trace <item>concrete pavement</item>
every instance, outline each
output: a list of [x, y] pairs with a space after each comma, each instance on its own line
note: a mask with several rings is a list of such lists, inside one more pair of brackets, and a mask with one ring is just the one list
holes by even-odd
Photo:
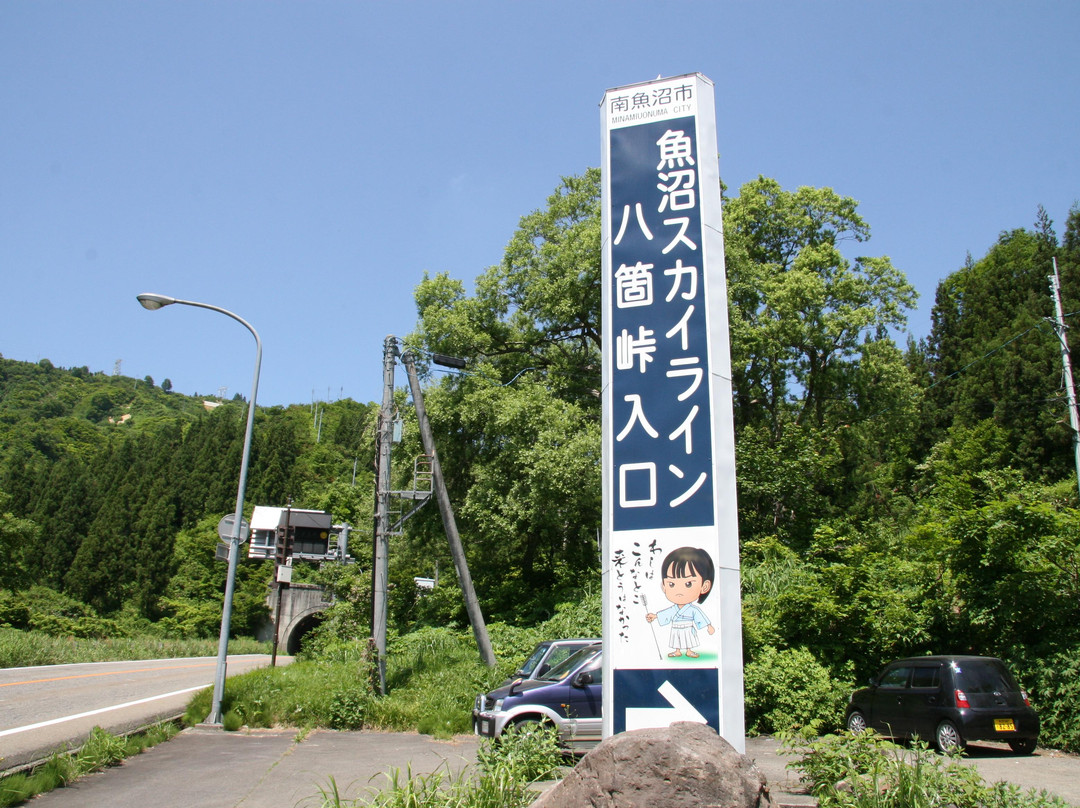
[[[295, 730], [257, 730], [228, 733], [218, 729], [192, 728], [124, 763], [32, 800], [33, 808], [114, 808], [118, 805], [150, 805], [161, 808], [317, 808], [323, 805], [321, 793], [330, 791], [332, 777], [343, 800], [352, 802], [389, 783], [386, 774], [396, 768], [404, 775], [408, 766], [415, 775], [440, 770], [454, 772], [474, 763], [479, 740], [467, 735], [444, 741], [413, 733], [312, 731], [304, 737]], [[973, 747], [969, 760], [988, 782], [1005, 779], [1026, 788], [1046, 788], [1080, 807], [1080, 757], [1041, 750], [1033, 757], [1023, 757], [990, 747]], [[806, 806], [815, 804], [798, 781], [798, 775], [785, 769], [792, 758], [777, 755], [778, 743], [768, 736], [747, 739], [746, 752], [767, 778], [774, 799], [780, 806]]]
[[114, 808], [119, 805], [152, 805], [156, 808], [274, 808], [321, 805], [320, 789], [329, 791], [332, 776], [342, 797], [352, 800], [367, 795], [369, 787], [380, 787], [387, 782], [383, 773], [397, 767], [403, 770], [411, 763], [414, 773], [427, 773], [444, 766], [455, 771], [474, 760], [478, 743], [469, 736], [443, 742], [419, 734], [397, 733], [313, 731], [303, 738], [294, 730], [257, 730], [226, 733], [218, 729], [190, 728], [172, 739], [118, 765], [33, 800], [34, 808]]
[[[332, 777], [343, 800], [356, 800], [388, 784], [387, 774], [397, 767], [404, 776], [407, 766], [416, 774], [435, 771], [454, 772], [475, 762], [479, 739], [467, 735], [444, 741], [413, 733], [339, 732], [316, 730], [303, 737], [294, 730], [257, 730], [228, 733], [215, 729], [197, 727], [183, 731], [173, 739], [103, 772], [87, 776], [72, 785], [38, 797], [33, 802], [34, 808], [114, 808], [118, 805], [153, 805], [157, 808], [316, 808], [322, 805], [321, 792], [330, 792]], [[786, 805], [813, 804], [806, 796], [777, 794], [777, 786], [798, 788], [797, 778], [789, 778], [777, 756], [771, 752], [773, 793]], [[753, 755], [751, 738], [747, 753]]]

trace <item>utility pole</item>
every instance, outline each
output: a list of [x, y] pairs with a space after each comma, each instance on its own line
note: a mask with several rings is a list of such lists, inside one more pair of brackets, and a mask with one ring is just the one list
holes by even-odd
[[465, 601], [466, 608], [481, 657], [486, 665], [494, 668], [495, 660], [484, 620], [474, 588], [442, 473], [412, 354], [407, 349], [401, 357], [407, 371], [425, 453], [431, 458], [433, 487], [435, 491], [440, 512]]
[[377, 661], [380, 693], [386, 695], [386, 647], [388, 600], [389, 509], [391, 493], [391, 448], [393, 437], [393, 404], [395, 361], [398, 351], [396, 338], [389, 334], [384, 341], [384, 386], [379, 418], [379, 434], [373, 570], [373, 601], [372, 634], [378, 657]]
[[1054, 328], [1060, 342], [1064, 375], [1065, 379], [1070, 422], [1073, 433], [1074, 449], [1074, 459], [1078, 488], [1080, 494], [1080, 419], [1077, 412], [1077, 403], [1072, 371], [1069, 348], [1066, 337], [1067, 326], [1065, 325], [1060, 290], [1060, 279], [1055, 256], [1053, 260], [1053, 274], [1049, 278], [1055, 306], [1055, 315]]
[[[288, 496], [284, 532], [279, 528], [275, 550], [275, 574], [276, 602], [274, 620], [274, 634], [272, 646], [271, 667], [276, 667], [276, 661], [279, 643], [281, 606], [284, 592], [289, 586], [291, 579], [291, 568], [287, 566], [292, 551], [291, 520], [291, 507], [292, 499]], [[283, 569], [287, 568], [288, 572], [282, 573]]]

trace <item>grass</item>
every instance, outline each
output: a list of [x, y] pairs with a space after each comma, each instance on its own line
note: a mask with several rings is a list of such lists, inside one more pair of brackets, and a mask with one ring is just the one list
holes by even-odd
[[[442, 629], [424, 629], [393, 642], [388, 657], [388, 695], [375, 696], [371, 684], [371, 660], [362, 644], [357, 643], [355, 654], [336, 653], [328, 659], [298, 659], [288, 666], [254, 670], [228, 679], [222, 701], [225, 728], [290, 726], [353, 730], [415, 731], [441, 738], [471, 732], [471, 706], [477, 693], [490, 691], [506, 674], [505, 669], [490, 670], [480, 662], [471, 634]], [[208, 688], [193, 697], [183, 719], [188, 726], [200, 723], [209, 712], [213, 695]]]
[[[146, 637], [126, 638], [88, 639], [69, 637], [56, 637], [40, 632], [0, 627], [0, 668], [4, 668], [73, 663], [184, 657], [211, 657], [217, 654], [217, 639], [167, 639]], [[237, 639], [229, 642], [229, 654], [265, 654], [270, 652], [270, 644], [250, 639]]]
[[17, 805], [38, 795], [66, 785], [83, 775], [109, 767], [148, 748], [171, 738], [179, 729], [173, 723], [158, 723], [139, 733], [123, 737], [113, 735], [95, 726], [86, 742], [75, 752], [55, 751], [46, 762], [29, 771], [10, 775], [0, 779], [0, 808], [6, 808]]

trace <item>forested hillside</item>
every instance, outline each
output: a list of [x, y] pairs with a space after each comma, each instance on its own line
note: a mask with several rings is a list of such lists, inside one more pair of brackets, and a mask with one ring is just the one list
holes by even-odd
[[[966, 651], [1005, 656], [1046, 704], [1077, 703], [1080, 659], [1080, 521], [1072, 444], [1047, 277], [1058, 259], [1067, 323], [1080, 311], [1080, 208], [1068, 212], [1060, 239], [1048, 214], [1037, 207], [1030, 229], [1008, 222], [995, 245], [971, 245], [980, 257], [943, 269], [927, 337], [896, 344], [917, 297], [899, 266], [862, 250], [871, 233], [855, 201], [826, 188], [785, 189], [763, 176], [725, 198], [725, 239], [730, 305], [749, 725], [765, 730], [788, 723], [773, 689], [799, 675], [801, 688], [821, 687], [819, 705], [898, 654]], [[426, 402], [478, 595], [488, 620], [531, 626], [600, 585], [600, 172], [563, 179], [545, 208], [523, 217], [500, 263], [479, 274], [473, 289], [443, 273], [425, 275], [415, 291], [419, 321], [408, 341], [415, 348], [469, 359], [464, 373], [427, 377]], [[233, 506], [246, 407], [238, 400], [213, 407], [142, 380], [0, 359], [0, 624], [40, 627], [73, 633], [143, 629], [206, 636], [217, 630], [224, 567], [213, 560], [217, 520]], [[351, 546], [363, 565], [371, 521], [376, 405], [346, 401], [258, 410], [247, 503], [326, 508], [358, 528]], [[396, 630], [466, 622], [437, 510], [426, 508], [391, 547], [392, 613]], [[268, 568], [242, 564], [234, 629], [249, 632], [260, 617]], [[421, 445], [405, 391], [397, 391], [406, 434], [394, 450], [395, 488], [405, 487]], [[412, 576], [441, 577], [433, 594], [418, 598]], [[1054, 733], [1069, 723], [1061, 714], [1047, 723]]]
[[[188, 397], [155, 386], [152, 380], [90, 373], [86, 368], [59, 369], [46, 360], [33, 364], [0, 359], [0, 545], [5, 559], [0, 569], [0, 589], [30, 594], [0, 600], [0, 622], [86, 635], [155, 628], [184, 636], [212, 636], [220, 622], [224, 565], [214, 562], [217, 520], [234, 509], [247, 406], [241, 399], [225, 402]], [[246, 502], [281, 506], [290, 495], [298, 507], [330, 508], [337, 518], [359, 525], [370, 521], [373, 412], [370, 406], [346, 401], [257, 410]], [[234, 627], [238, 633], [250, 633], [266, 613], [262, 602], [269, 569], [254, 563], [241, 565]]]

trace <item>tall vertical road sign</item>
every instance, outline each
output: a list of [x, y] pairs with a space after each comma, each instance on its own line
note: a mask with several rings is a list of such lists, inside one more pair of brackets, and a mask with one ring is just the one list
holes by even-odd
[[603, 368], [603, 534], [604, 734], [689, 720], [710, 724], [741, 753], [744, 749], [740, 590], [730, 356], [713, 86], [703, 75], [693, 74], [612, 89], [605, 94], [602, 110]]

